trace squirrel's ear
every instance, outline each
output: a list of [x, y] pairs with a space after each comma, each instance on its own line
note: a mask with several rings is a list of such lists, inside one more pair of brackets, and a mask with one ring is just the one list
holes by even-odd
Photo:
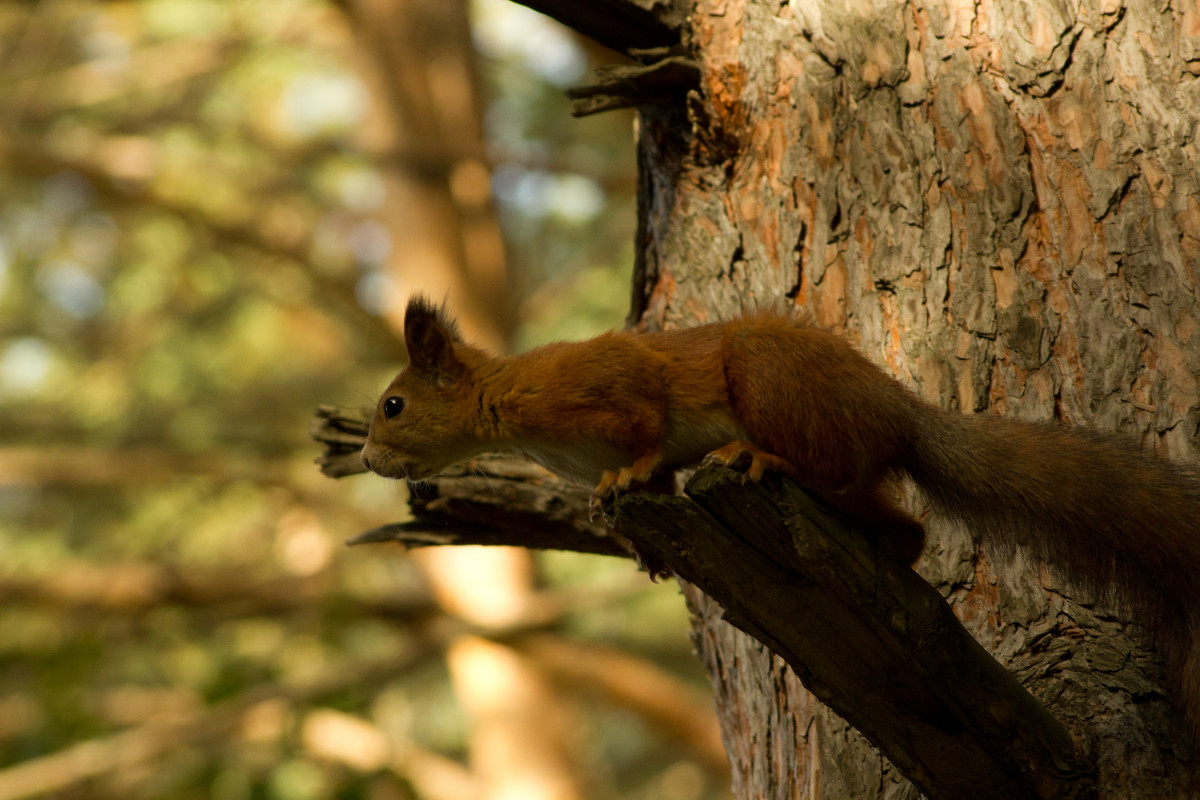
[[419, 372], [437, 378], [439, 382], [452, 379], [461, 369], [462, 365], [453, 352], [453, 343], [461, 341], [456, 323], [447, 314], [444, 307], [436, 306], [423, 296], [418, 295], [410, 299], [407, 306], [404, 324], [404, 334], [411, 367]]

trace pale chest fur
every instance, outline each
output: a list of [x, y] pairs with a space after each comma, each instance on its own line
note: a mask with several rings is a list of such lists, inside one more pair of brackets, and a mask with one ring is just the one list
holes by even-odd
[[632, 460], [619, 448], [598, 438], [581, 436], [568, 442], [524, 441], [516, 444], [512, 449], [558, 475], [571, 481], [589, 486], [598, 482], [602, 473], [607, 470], [617, 470], [630, 464]]
[[[582, 434], [570, 440], [550, 442], [530, 439], [513, 442], [509, 449], [533, 460], [561, 477], [586, 485], [596, 484], [604, 471], [615, 471], [628, 466], [642, 453], [629, 452], [601, 438]], [[746, 436], [727, 409], [716, 407], [697, 413], [669, 415], [663, 440], [659, 442], [645, 442], [647, 450], [655, 450], [661, 454], [663, 467], [671, 469], [697, 464], [709, 452]]]

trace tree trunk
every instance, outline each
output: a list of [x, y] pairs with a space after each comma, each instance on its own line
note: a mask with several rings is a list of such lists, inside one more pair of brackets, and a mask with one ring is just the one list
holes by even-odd
[[382, 316], [397, 330], [402, 330], [403, 298], [420, 291], [436, 299], [446, 298], [461, 315], [465, 333], [485, 346], [502, 350], [507, 342], [511, 316], [506, 288], [507, 270], [501, 237], [490, 201], [490, 175], [483, 143], [482, 102], [475, 72], [466, 3], [431, 0], [347, 0], [343, 3], [363, 50], [359, 55], [360, 75], [375, 97], [360, 135], [365, 150], [376, 157], [388, 196], [379, 214], [391, 238], [391, 248], [383, 268], [396, 289], [379, 305]]
[[[1193, 460], [1199, 416], [1196, 280], [1200, 235], [1194, 132], [1200, 116], [1200, 8], [1131, 3], [933, 3], [687, 0], [684, 42], [699, 67], [699, 87], [682, 102], [644, 108], [640, 125], [641, 224], [635, 320], [648, 328], [687, 326], [790, 300], [856, 341], [863, 351], [927, 399], [965, 413], [1000, 414], [1122, 431], [1174, 459]], [[971, 537], [933, 518], [920, 572], [941, 591], [973, 635], [1056, 714], [1096, 764], [1103, 797], [1183, 797], [1195, 792], [1196, 772], [1181, 726], [1162, 687], [1161, 664], [1139, 629], [1103, 602], [1026, 563], [995, 563], [975, 550]], [[916, 791], [863, 738], [811, 698], [788, 669], [757, 643], [724, 623], [710, 599], [688, 587], [697, 644], [713, 678], [738, 797], [916, 797]]]

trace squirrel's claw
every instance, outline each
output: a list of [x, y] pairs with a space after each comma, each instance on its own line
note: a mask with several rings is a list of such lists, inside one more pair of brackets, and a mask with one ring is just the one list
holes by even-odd
[[804, 483], [803, 477], [791, 463], [775, 455], [764, 451], [745, 441], [734, 441], [707, 454], [702, 462], [703, 466], [717, 464], [729, 467], [743, 473], [742, 482], [759, 482], [767, 471], [777, 472], [788, 475], [799, 482]]
[[605, 518], [603, 507], [603, 498], [597, 492], [593, 492], [589, 499], [588, 506], [588, 516], [589, 522], [594, 522], [598, 514], [601, 518]]

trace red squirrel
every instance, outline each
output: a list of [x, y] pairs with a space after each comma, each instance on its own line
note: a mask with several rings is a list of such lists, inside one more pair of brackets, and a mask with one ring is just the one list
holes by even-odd
[[1099, 431], [948, 412], [919, 399], [837, 335], [789, 316], [765, 313], [686, 329], [649, 333], [611, 332], [583, 342], [549, 344], [521, 354], [498, 358], [466, 343], [445, 310], [418, 296], [408, 302], [403, 332], [411, 362], [383, 392], [362, 453], [363, 464], [381, 476], [419, 481], [485, 450], [523, 454], [565, 478], [595, 487], [593, 500], [636, 488], [704, 459], [745, 465], [748, 479], [757, 480], [767, 470], [784, 473], [874, 534], [894, 553], [912, 564], [924, 549], [923, 525], [894, 504], [889, 491], [897, 477], [911, 477], [938, 509], [1003, 554], [1020, 547], [1072, 581], [1135, 610], [1156, 634], [1190, 722], [1200, 732], [1200, 475], [1191, 467], [1147, 455], [1132, 441]]

